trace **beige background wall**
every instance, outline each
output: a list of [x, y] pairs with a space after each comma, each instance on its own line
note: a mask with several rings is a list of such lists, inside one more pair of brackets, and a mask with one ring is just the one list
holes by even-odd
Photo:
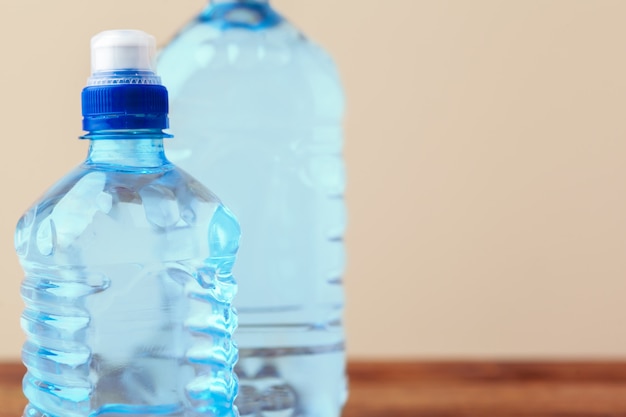
[[[347, 237], [349, 260], [347, 275], [349, 351], [352, 357], [626, 357], [626, 2], [598, 0], [473, 0], [429, 1], [407, 0], [275, 0], [275, 5], [334, 55], [344, 78], [348, 99], [345, 154], [348, 163], [350, 224]], [[53, 181], [83, 159], [86, 144], [75, 139], [80, 133], [79, 93], [88, 75], [89, 37], [103, 29], [134, 27], [149, 31], [163, 44], [185, 20], [201, 8], [204, 0], [110, 0], [103, 2], [80, 0], [3, 0], [0, 5], [0, 106], [3, 134], [0, 170], [0, 255], [3, 280], [0, 296], [0, 359], [16, 358], [22, 338], [18, 323], [21, 302], [18, 293], [21, 274], [12, 247], [13, 226], [23, 210]]]

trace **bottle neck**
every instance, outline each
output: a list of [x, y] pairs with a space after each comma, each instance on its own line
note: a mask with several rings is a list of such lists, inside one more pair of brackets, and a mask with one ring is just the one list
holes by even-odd
[[269, 4], [269, 0], [209, 0], [209, 4], [212, 5], [223, 4], [234, 3], [238, 3], [259, 4]]
[[270, 0], [209, 0], [208, 5], [199, 16], [199, 21], [215, 26], [221, 30], [238, 29], [254, 31], [262, 30], [271, 28], [280, 24], [283, 20], [282, 16], [275, 11], [270, 4]]
[[162, 167], [170, 164], [165, 155], [163, 143], [163, 138], [168, 136], [157, 130], [153, 132], [143, 132], [139, 138], [130, 133], [120, 132], [93, 132], [89, 135], [90, 143], [86, 164], [91, 165], [101, 165], [108, 166], [113, 170], [118, 170], [153, 169]]

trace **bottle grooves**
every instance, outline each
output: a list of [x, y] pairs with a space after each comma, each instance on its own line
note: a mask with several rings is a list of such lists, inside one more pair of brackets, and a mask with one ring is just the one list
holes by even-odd
[[[187, 385], [186, 390], [195, 410], [199, 412], [214, 411], [216, 415], [235, 416], [234, 411], [229, 412], [233, 414], [222, 414], [227, 410], [231, 410], [237, 388], [237, 380], [234, 374], [233, 369], [238, 357], [238, 351], [232, 339], [232, 334], [237, 325], [237, 316], [231, 306], [232, 298], [223, 295], [231, 293], [232, 279], [229, 274], [226, 280], [217, 279], [214, 273], [209, 273], [203, 268], [192, 274], [197, 278], [188, 284], [188, 297], [192, 306], [191, 310], [196, 312], [188, 317], [185, 327], [191, 337], [192, 343], [186, 354], [186, 360], [194, 367], [195, 377]], [[207, 314], [207, 305], [211, 308], [212, 314]], [[217, 265], [216, 271], [222, 269]], [[197, 308], [193, 308], [195, 303]]]
[[50, 291], [61, 287], [47, 276], [43, 279], [35, 274], [26, 278], [22, 285], [22, 296], [27, 306], [23, 312], [21, 324], [27, 338], [22, 350], [22, 360], [28, 370], [24, 378], [24, 393], [35, 409], [45, 409], [52, 413], [77, 409], [79, 403], [87, 401], [93, 388], [89, 378], [89, 365], [91, 353], [84, 340], [84, 331], [89, 323], [88, 311], [77, 307], [88, 294], [73, 298], [53, 295]]

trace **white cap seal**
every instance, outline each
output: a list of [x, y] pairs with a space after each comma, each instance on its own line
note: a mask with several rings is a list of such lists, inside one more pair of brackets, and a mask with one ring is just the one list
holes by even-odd
[[136, 30], [111, 30], [102, 32], [94, 36], [91, 40], [91, 55], [92, 75], [103, 71], [126, 70], [131, 70], [156, 71], [156, 42], [154, 37], [142, 31]]

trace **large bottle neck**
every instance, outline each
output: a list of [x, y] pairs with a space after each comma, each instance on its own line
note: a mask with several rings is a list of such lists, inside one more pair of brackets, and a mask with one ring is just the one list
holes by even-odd
[[200, 15], [200, 21], [211, 24], [223, 30], [234, 29], [242, 29], [255, 31], [259, 30], [268, 29], [277, 25], [283, 21], [283, 18], [271, 7], [270, 0], [209, 0], [208, 5]]
[[170, 164], [165, 155], [163, 143], [163, 138], [167, 136], [157, 130], [156, 131], [142, 134], [140, 138], [133, 137], [131, 133], [120, 132], [101, 134], [98, 133], [90, 135], [90, 144], [86, 163], [90, 165], [101, 165], [108, 166], [114, 170], [130, 170], [143, 169], [150, 170], [157, 169]]
[[209, 4], [214, 5], [219, 4], [238, 3], [259, 4], [268, 4], [270, 0], [209, 0]]

